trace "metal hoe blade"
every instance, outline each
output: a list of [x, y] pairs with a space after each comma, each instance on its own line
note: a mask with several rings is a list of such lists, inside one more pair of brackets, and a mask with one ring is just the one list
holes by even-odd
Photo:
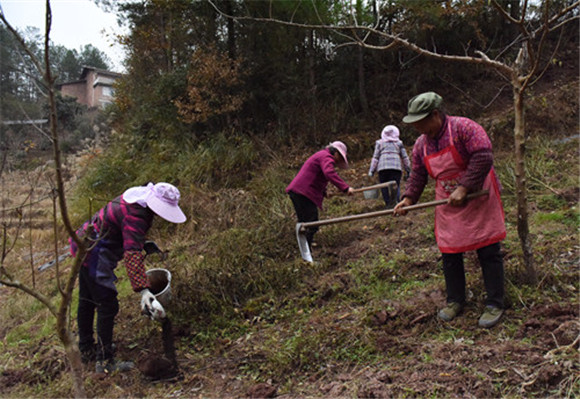
[[302, 223], [296, 223], [296, 236], [300, 252], [303, 259], [308, 262], [313, 262], [313, 260], [311, 252], [305, 235], [302, 228]]

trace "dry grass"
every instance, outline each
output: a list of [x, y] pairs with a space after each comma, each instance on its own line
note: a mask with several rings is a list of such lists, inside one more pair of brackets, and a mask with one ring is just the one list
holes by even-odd
[[[537, 287], [525, 286], [516, 226], [515, 202], [508, 195], [505, 200], [508, 236], [504, 244], [508, 296], [511, 304], [508, 315], [497, 329], [483, 331], [474, 327], [484, 293], [476, 260], [467, 256], [468, 286], [473, 299], [462, 318], [449, 326], [434, 318], [435, 310], [444, 297], [437, 250], [432, 237], [432, 213], [425, 211], [408, 218], [384, 218], [322, 228], [317, 236], [316, 265], [301, 263], [295, 241], [293, 209], [283, 189], [295, 170], [280, 162], [272, 162], [243, 187], [210, 189], [193, 184], [180, 186], [183, 193], [182, 205], [190, 220], [179, 226], [156, 222], [150, 236], [164, 249], [170, 250], [170, 258], [161, 265], [173, 271], [175, 299], [170, 312], [176, 330], [179, 362], [185, 379], [172, 384], [150, 384], [137, 373], [112, 376], [103, 382], [87, 371], [86, 386], [92, 396], [117, 398], [132, 396], [212, 397], [243, 396], [258, 382], [275, 384], [281, 396], [460, 396], [470, 393], [479, 396], [544, 396], [573, 397], [579, 394], [576, 344], [571, 347], [579, 328], [571, 322], [578, 304], [578, 189], [569, 169], [561, 166], [578, 155], [575, 146], [550, 147], [560, 156], [546, 160], [549, 148], [531, 145], [534, 159], [545, 159], [532, 170], [551, 186], [562, 192], [561, 197], [540, 183], [530, 187], [531, 227], [541, 281]], [[47, 313], [28, 296], [0, 287], [5, 306], [0, 309], [2, 350], [0, 369], [17, 384], [3, 388], [2, 395], [59, 397], [70, 395], [70, 381], [58, 359], [62, 359]], [[122, 305], [117, 331], [122, 357], [137, 359], [159, 348], [160, 329], [149, 321], [136, 316], [139, 301], [132, 295], [123, 271], [119, 270]], [[23, 229], [5, 265], [24, 281], [31, 282], [31, 267], [51, 257], [53, 244], [51, 228]], [[382, 203], [338, 196], [328, 200], [323, 218], [380, 209]], [[22, 182], [30, 182], [30, 173], [18, 172], [2, 183], [16, 205], [28, 195]], [[341, 174], [355, 187], [366, 185], [367, 159], [352, 160], [352, 168]], [[35, 275], [38, 287], [55, 296], [54, 270]], [[503, 180], [509, 179], [509, 154], [499, 154], [497, 162]], [[50, 221], [50, 212], [22, 213], [37, 224]], [[48, 178], [38, 178], [34, 193], [49, 192]], [[37, 206], [52, 208], [50, 201], [45, 200]], [[149, 260], [148, 267], [161, 266], [154, 260]], [[433, 193], [427, 190], [425, 200]]]

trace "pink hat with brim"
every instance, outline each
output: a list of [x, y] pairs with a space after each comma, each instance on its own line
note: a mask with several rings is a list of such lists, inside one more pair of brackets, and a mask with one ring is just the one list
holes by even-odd
[[392, 125], [387, 125], [382, 131], [381, 136], [382, 140], [386, 141], [395, 142], [399, 141], [399, 138], [400, 134], [399, 130], [396, 126]]
[[348, 168], [347, 151], [347, 147], [343, 142], [339, 141], [335, 141], [329, 144], [331, 146], [337, 149], [341, 155], [344, 161], [344, 165], [343, 167], [344, 169]]
[[176, 187], [168, 183], [158, 183], [149, 187], [151, 191], [146, 200], [147, 206], [163, 219], [173, 223], [181, 223], [185, 222], [187, 218], [180, 208], [178, 204], [180, 197], [180, 192]]

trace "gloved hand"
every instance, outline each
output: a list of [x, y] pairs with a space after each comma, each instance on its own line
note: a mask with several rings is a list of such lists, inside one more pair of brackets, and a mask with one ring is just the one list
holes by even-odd
[[166, 317], [166, 313], [162, 305], [148, 289], [143, 289], [141, 292], [141, 313], [151, 318], [152, 320], [159, 321]]
[[155, 253], [162, 253], [162, 252], [158, 246], [154, 241], [146, 241], [143, 246], [144, 251], [145, 249], [146, 255], [149, 255]]
[[159, 254], [160, 258], [162, 261], [166, 259], [167, 253], [167, 252], [162, 251], [154, 241], [146, 241], [144, 244], [143, 249], [145, 252], [146, 256], [148, 256], [152, 254]]
[[372, 177], [373, 175], [372, 171], [371, 173], [370, 171], [368, 174], [369, 177]]

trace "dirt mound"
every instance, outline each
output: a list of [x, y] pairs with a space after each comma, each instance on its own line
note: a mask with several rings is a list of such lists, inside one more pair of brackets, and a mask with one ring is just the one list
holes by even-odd
[[[61, 349], [50, 346], [46, 346], [41, 342], [37, 348], [32, 350], [28, 357], [34, 359], [27, 368], [5, 369], [0, 373], [0, 394], [6, 389], [21, 384], [32, 386], [39, 384], [45, 384], [58, 378], [66, 369], [66, 364], [64, 356]], [[22, 356], [28, 356], [25, 352]]]
[[571, 304], [559, 305], [561, 304], [550, 304], [535, 307], [530, 310], [528, 318], [519, 329], [517, 337], [522, 339], [533, 337], [536, 343], [548, 347], [556, 345], [558, 347], [571, 344], [577, 339], [580, 334], [580, 322], [578, 318], [579, 312], [578, 307]]

